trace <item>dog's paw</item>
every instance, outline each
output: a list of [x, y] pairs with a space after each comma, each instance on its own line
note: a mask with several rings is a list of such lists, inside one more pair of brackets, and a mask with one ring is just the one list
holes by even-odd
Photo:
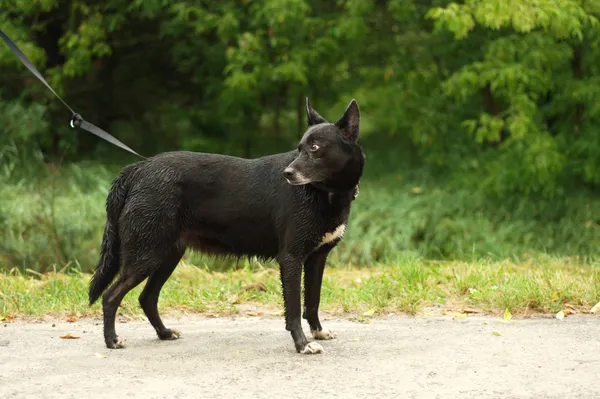
[[299, 352], [302, 354], [314, 354], [323, 353], [323, 347], [319, 344], [315, 342], [309, 342], [304, 349]]
[[107, 348], [112, 349], [120, 349], [125, 348], [125, 341], [121, 338], [117, 336], [117, 337], [114, 338], [110, 340], [107, 340], [106, 343]]
[[159, 338], [162, 340], [174, 340], [178, 339], [182, 337], [182, 333], [179, 331], [175, 329], [168, 329], [163, 332], [164, 333], [159, 334]]
[[323, 330], [319, 331], [315, 330], [311, 330], [312, 335], [315, 339], [320, 340], [329, 340], [333, 339], [337, 337], [337, 333], [331, 330]]

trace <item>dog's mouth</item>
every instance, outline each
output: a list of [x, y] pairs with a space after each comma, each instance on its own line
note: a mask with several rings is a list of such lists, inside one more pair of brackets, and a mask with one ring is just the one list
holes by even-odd
[[291, 185], [303, 185], [308, 184], [312, 182], [311, 180], [306, 178], [303, 176], [293, 176], [295, 177], [286, 178], [286, 181]]

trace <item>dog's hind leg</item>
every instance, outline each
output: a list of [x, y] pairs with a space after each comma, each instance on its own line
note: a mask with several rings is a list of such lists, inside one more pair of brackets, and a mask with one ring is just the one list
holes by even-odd
[[165, 257], [161, 266], [149, 278], [139, 298], [139, 302], [148, 319], [156, 331], [158, 336], [162, 340], [170, 340], [179, 338], [181, 335], [180, 331], [166, 328], [161, 319], [159, 314], [157, 305], [160, 292], [164, 284], [168, 279], [178, 264], [185, 250], [178, 248], [173, 248], [173, 250]]
[[102, 302], [104, 318], [104, 334], [106, 346], [112, 349], [125, 348], [124, 341], [117, 336], [115, 329], [115, 321], [117, 309], [125, 295], [132, 289], [141, 283], [147, 276], [132, 268], [123, 273], [108, 290], [104, 293]]
[[304, 271], [305, 275], [304, 284], [305, 293], [304, 310], [303, 318], [307, 320], [314, 338], [320, 340], [327, 340], [335, 338], [337, 334], [330, 330], [324, 330], [321, 325], [318, 314], [322, 281], [324, 269], [327, 257], [331, 248], [321, 248], [312, 254], [306, 259]]
[[277, 260], [280, 264], [280, 270], [282, 283], [285, 314], [286, 330], [290, 331], [294, 341], [295, 347], [298, 353], [307, 354], [321, 353], [323, 349], [318, 343], [314, 342], [309, 343], [302, 329], [301, 316], [301, 284], [302, 262], [292, 255], [284, 253], [279, 256]]

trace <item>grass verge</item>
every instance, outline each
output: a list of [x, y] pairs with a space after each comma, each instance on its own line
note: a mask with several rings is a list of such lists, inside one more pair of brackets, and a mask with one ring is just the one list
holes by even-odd
[[[367, 268], [333, 267], [326, 269], [321, 298], [321, 310], [335, 314], [352, 313], [365, 316], [395, 312], [414, 314], [432, 311], [501, 312], [508, 308], [513, 314], [524, 316], [542, 313], [587, 313], [600, 298], [600, 263], [568, 258], [552, 258], [544, 257], [521, 262], [504, 261], [454, 262], [431, 262], [415, 259], [389, 265], [378, 265]], [[282, 307], [281, 290], [277, 268], [257, 266], [223, 272], [210, 271], [182, 263], [162, 290], [159, 306], [164, 310], [179, 310], [217, 315], [238, 313], [249, 304], [279, 312]], [[53, 272], [42, 274], [35, 272], [14, 272], [0, 274], [0, 319], [9, 320], [16, 317], [71, 314], [79, 316], [99, 315], [101, 309], [99, 304], [89, 307], [87, 303], [87, 288], [90, 274]], [[138, 315], [142, 314], [136, 300], [142, 289], [141, 285], [127, 295], [120, 310], [121, 314]]]

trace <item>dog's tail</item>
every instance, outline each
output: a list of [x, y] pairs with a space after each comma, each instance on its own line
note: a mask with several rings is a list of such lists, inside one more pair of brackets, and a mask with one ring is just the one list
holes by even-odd
[[99, 261], [96, 267], [89, 286], [89, 302], [91, 306], [98, 299], [113, 280], [120, 270], [120, 249], [119, 226], [119, 218], [127, 198], [130, 186], [130, 176], [137, 167], [136, 163], [123, 169], [113, 182], [107, 198], [106, 205], [107, 220], [104, 231], [101, 247], [101, 252]]

